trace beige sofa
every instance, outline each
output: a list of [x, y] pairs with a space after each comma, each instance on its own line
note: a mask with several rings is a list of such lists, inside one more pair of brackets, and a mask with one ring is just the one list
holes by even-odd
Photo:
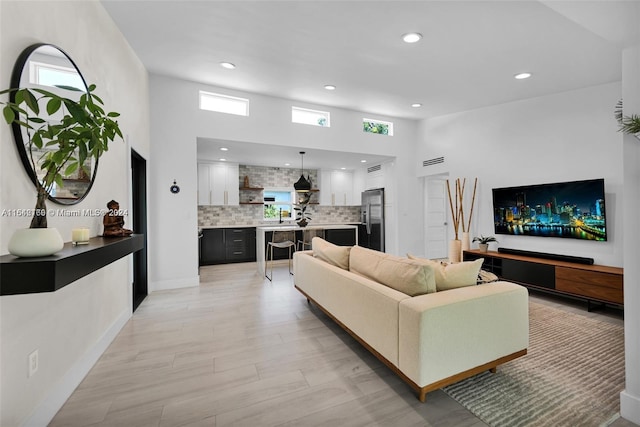
[[429, 282], [428, 288], [432, 287], [433, 270], [426, 264], [422, 270], [418, 261], [404, 259], [356, 247], [345, 255], [329, 251], [328, 262], [318, 257], [319, 251], [303, 251], [294, 253], [294, 286], [404, 380], [417, 392], [419, 400], [425, 402], [427, 392], [435, 390], [486, 370], [495, 371], [496, 366], [526, 354], [528, 345], [528, 295], [526, 287], [503, 281], [436, 292], [430, 289], [428, 294], [411, 296], [364, 276], [376, 276], [376, 269], [388, 270], [400, 268], [386, 277], [403, 275], [402, 271], [413, 270], [415, 277], [403, 277], [401, 281], [405, 283], [416, 278]]

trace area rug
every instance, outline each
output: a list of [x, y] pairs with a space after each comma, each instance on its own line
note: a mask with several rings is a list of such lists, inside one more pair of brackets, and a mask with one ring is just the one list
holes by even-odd
[[617, 418], [619, 410], [619, 394], [624, 388], [624, 335], [623, 326], [536, 303], [530, 302], [530, 343], [527, 355], [498, 367], [497, 374], [486, 372], [442, 389], [450, 396], [491, 427], [578, 426], [603, 426]]

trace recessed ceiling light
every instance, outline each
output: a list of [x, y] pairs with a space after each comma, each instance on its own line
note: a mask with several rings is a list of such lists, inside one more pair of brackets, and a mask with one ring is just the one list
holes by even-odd
[[331, 91], [336, 89], [336, 86], [334, 85], [326, 85], [323, 87], [327, 90], [330, 90]]
[[359, 161], [362, 163], [366, 163], [368, 161], [364, 160]]
[[226, 158], [221, 158], [218, 160], [222, 161], [226, 161]]
[[224, 147], [221, 147], [220, 150], [223, 151], [228, 151], [228, 148]]
[[422, 104], [420, 103], [415, 103], [411, 104], [411, 107], [416, 108], [418, 108], [422, 106]]
[[287, 166], [290, 166], [290, 163], [286, 163], [283, 165]]
[[403, 41], [407, 43], [413, 43], [417, 42], [421, 40], [422, 36], [420, 33], [407, 33], [402, 36]]
[[220, 62], [220, 64], [223, 68], [230, 69], [234, 69], [236, 68], [235, 64], [228, 62]]
[[344, 167], [339, 168], [342, 170], [346, 170], [346, 168]]
[[532, 75], [533, 74], [526, 72], [522, 72], [524, 73], [521, 73], [514, 75], [514, 78], [519, 80], [524, 79], [530, 78]]

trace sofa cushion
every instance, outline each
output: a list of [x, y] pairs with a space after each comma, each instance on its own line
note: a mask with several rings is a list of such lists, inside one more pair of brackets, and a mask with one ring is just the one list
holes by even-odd
[[416, 261], [357, 246], [353, 246], [350, 252], [349, 261], [349, 270], [353, 272], [371, 279], [408, 295], [413, 296], [436, 292], [436, 284], [432, 267]]
[[478, 276], [484, 260], [483, 258], [472, 261], [448, 264], [444, 264], [438, 261], [428, 259], [420, 258], [407, 254], [408, 258], [433, 268], [437, 291], [440, 291], [473, 285], [477, 285]]
[[312, 237], [312, 246], [313, 256], [333, 265], [341, 268], [347, 270], [349, 269], [349, 254], [352, 247], [346, 246], [339, 246], [329, 242], [319, 237]]

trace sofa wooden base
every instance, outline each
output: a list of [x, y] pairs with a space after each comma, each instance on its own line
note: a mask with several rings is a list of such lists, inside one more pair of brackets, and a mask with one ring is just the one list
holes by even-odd
[[439, 389], [480, 373], [488, 370], [495, 374], [497, 366], [527, 354], [527, 348], [503, 357], [443, 379], [425, 386], [421, 387], [409, 378], [403, 373], [392, 363], [374, 349], [335, 317], [327, 310], [297, 286], [294, 287], [305, 296], [308, 302], [312, 302], [322, 311], [356, 340], [411, 387], [416, 393], [418, 398], [421, 402], [425, 402], [427, 393]]

